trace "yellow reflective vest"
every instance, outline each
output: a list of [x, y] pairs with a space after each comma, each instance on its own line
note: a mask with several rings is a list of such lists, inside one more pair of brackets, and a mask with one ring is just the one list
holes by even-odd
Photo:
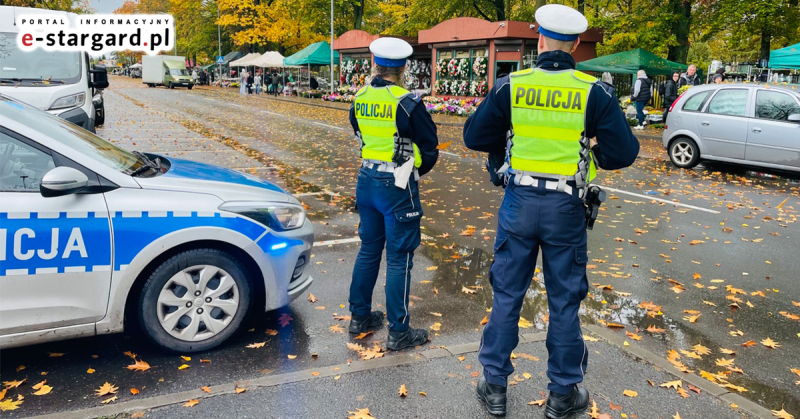
[[595, 176], [596, 170], [589, 148], [588, 139], [582, 138], [585, 125], [585, 114], [590, 90], [597, 79], [575, 70], [559, 71], [547, 71], [533, 68], [510, 74], [511, 111], [512, 129], [510, 133], [508, 147], [509, 163], [513, 173], [542, 177], [575, 179], [580, 186], [591, 181]]
[[396, 151], [405, 156], [411, 157], [413, 148], [415, 167], [419, 168], [422, 162], [417, 146], [407, 138], [401, 138], [396, 127], [396, 118], [400, 108], [400, 101], [411, 93], [403, 88], [393, 85], [381, 87], [375, 87], [367, 85], [357, 92], [353, 106], [358, 125], [363, 159], [384, 162], [392, 162]]

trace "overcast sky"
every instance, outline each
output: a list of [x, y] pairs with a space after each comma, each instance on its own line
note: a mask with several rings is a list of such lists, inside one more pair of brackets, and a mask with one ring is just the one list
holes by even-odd
[[111, 13], [118, 8], [123, 4], [124, 0], [90, 0], [89, 2], [90, 6], [96, 10], [96, 13]]

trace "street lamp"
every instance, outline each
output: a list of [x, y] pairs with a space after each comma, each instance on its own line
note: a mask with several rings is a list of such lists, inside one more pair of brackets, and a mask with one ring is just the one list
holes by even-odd
[[331, 4], [330, 23], [331, 24], [330, 31], [330, 40], [331, 38], [330, 47], [330, 93], [333, 94], [334, 90], [334, 58], [335, 50], [333, 49], [334, 37], [334, 4], [333, 0], [331, 0], [330, 6]]

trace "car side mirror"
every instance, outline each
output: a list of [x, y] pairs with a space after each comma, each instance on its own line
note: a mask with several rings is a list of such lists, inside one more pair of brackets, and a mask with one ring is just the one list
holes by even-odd
[[61, 196], [77, 193], [88, 185], [88, 177], [83, 173], [71, 167], [62, 166], [49, 170], [43, 177], [40, 184], [40, 193], [45, 198]]
[[107, 88], [109, 85], [107, 71], [106, 67], [96, 65], [89, 71], [90, 75], [90, 81], [89, 85], [93, 88], [102, 89]]
[[800, 123], [800, 114], [793, 114], [788, 116], [787, 120], [790, 122]]

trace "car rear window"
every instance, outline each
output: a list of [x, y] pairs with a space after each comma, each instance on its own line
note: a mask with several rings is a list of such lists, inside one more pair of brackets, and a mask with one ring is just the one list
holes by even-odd
[[712, 91], [704, 91], [695, 94], [687, 99], [682, 108], [682, 110], [686, 111], [699, 112], [702, 108], [705, 103], [711, 92]]

